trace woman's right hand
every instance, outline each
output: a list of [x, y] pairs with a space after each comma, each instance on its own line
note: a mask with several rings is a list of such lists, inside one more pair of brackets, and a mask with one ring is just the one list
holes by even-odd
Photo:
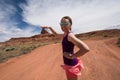
[[64, 52], [63, 55], [65, 57], [69, 59], [75, 59], [77, 57], [73, 56], [75, 55], [68, 52]]
[[40, 26], [43, 28], [51, 28], [48, 26]]
[[52, 33], [56, 36], [57, 36], [57, 32], [53, 29], [51, 28], [53, 27], [47, 26], [41, 26], [41, 28], [45, 28], [50, 29]]

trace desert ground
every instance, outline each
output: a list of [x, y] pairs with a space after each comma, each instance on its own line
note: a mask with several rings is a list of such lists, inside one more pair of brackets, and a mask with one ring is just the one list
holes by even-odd
[[[66, 77], [64, 70], [59, 66], [63, 64], [62, 57], [61, 43], [55, 43], [57, 44], [52, 44], [44, 46], [37, 48], [30, 53], [31, 54], [26, 54], [21, 56], [10, 59], [7, 61], [3, 63], [0, 63], [0, 80], [67, 80]], [[79, 78], [78, 80], [120, 80], [120, 46], [119, 48], [116, 44], [117, 38], [110, 38], [106, 39], [102, 39], [84, 40], [84, 41], [90, 48], [90, 52], [86, 53], [85, 55], [80, 57], [84, 64], [84, 70], [82, 70], [82, 74]], [[79, 50], [77, 49], [79, 48], [75, 47], [75, 51]]]

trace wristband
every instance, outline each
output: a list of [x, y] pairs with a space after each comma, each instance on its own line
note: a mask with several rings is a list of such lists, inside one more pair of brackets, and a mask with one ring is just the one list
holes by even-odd
[[70, 57], [72, 57], [72, 54], [69, 54]]

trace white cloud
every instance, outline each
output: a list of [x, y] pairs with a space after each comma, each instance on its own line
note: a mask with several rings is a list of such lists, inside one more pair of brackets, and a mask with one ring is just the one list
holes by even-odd
[[[60, 1], [52, 0], [27, 0], [27, 5], [23, 4], [18, 5], [23, 9], [22, 17], [23, 15], [23, 21], [33, 25], [43, 25], [52, 26], [56, 31], [60, 33], [62, 32], [60, 27], [59, 25], [60, 19], [64, 16], [68, 15], [69, 16], [73, 19], [73, 31], [74, 33], [78, 33], [92, 31], [106, 28], [107, 27], [114, 25], [119, 25], [120, 23], [120, 0], [58, 0]], [[33, 30], [35, 30], [35, 28], [29, 27], [24, 29], [20, 29], [16, 24], [18, 24], [18, 22], [17, 21], [13, 21], [11, 20], [11, 16], [15, 14], [17, 12], [17, 8], [15, 6], [5, 3], [4, 0], [0, 0], [0, 42], [3, 41], [10, 39], [12, 37], [25, 37], [34, 35], [39, 33], [38, 32]]]
[[[45, 25], [52, 26], [57, 32], [61, 32], [59, 25], [59, 22], [62, 17], [67, 15], [72, 17], [73, 21], [73, 31], [76, 33], [86, 32], [95, 30], [102, 29], [106, 28], [107, 26], [116, 25], [114, 24], [119, 24], [120, 20], [120, 18], [119, 14], [117, 13], [120, 13], [120, 0], [86, 0], [58, 0], [60, 1], [52, 0], [28, 0], [28, 4], [26, 5], [19, 5], [21, 6], [23, 10], [23, 14], [24, 20], [25, 21], [34, 25]], [[118, 15], [119, 17], [117, 17]]]
[[16, 26], [15, 26], [11, 23], [7, 24], [6, 22], [5, 24], [2, 25], [4, 26], [0, 25], [0, 42], [2, 42], [10, 39], [11, 38], [24, 37], [28, 37], [32, 36], [36, 34], [38, 34], [38, 32], [33, 30], [35, 30], [35, 28], [28, 27], [24, 29], [21, 29]]
[[4, 1], [0, 1], [0, 42], [2, 42], [11, 39], [9, 38], [18, 37], [22, 37], [31, 36], [35, 34], [36, 34], [38, 33], [33, 30], [36, 28], [27, 27], [29, 28], [21, 29], [17, 26], [15, 25], [19, 23], [17, 21], [13, 21], [11, 20], [11, 16], [15, 14], [16, 12], [16, 8], [14, 6], [4, 3]]

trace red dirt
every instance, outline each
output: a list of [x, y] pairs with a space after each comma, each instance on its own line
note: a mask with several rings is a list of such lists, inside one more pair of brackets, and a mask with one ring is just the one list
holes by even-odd
[[[66, 80], [66, 77], [64, 71], [60, 66], [60, 65], [64, 63], [62, 61], [62, 57], [61, 44], [59, 43], [50, 45], [40, 47], [36, 49], [29, 54], [23, 55], [22, 56], [11, 59], [4, 63], [1, 63], [0, 66], [0, 80]], [[82, 72], [82, 74], [79, 78], [78, 80], [120, 80], [120, 49], [116, 44], [116, 38], [108, 38], [110, 39], [96, 40], [84, 40], [89, 46], [91, 50], [90, 52], [83, 56], [81, 58], [84, 64], [85, 68]], [[77, 49], [76, 47], [75, 52]]]

